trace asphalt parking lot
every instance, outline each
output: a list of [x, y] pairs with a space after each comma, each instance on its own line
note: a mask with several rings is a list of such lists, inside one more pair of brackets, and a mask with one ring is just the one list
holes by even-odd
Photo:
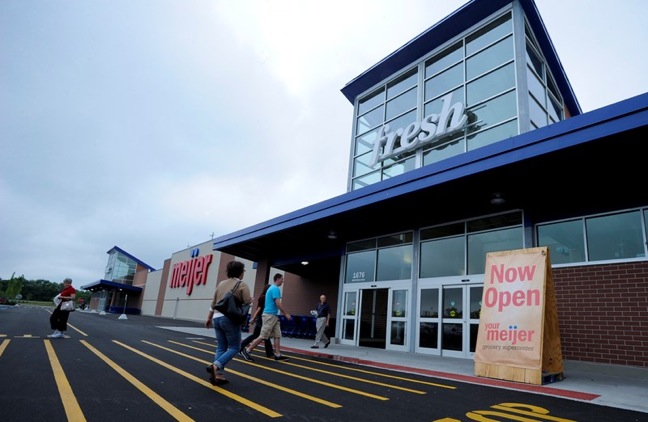
[[533, 421], [648, 421], [648, 414], [520, 391], [509, 390], [381, 368], [376, 368], [289, 351], [289, 361], [279, 362], [266, 358], [261, 347], [254, 354], [255, 362], [247, 362], [237, 357], [227, 367], [226, 374], [230, 382], [222, 386], [212, 386], [204, 368], [213, 358], [216, 343], [212, 337], [161, 328], [172, 326], [192, 326], [199, 328], [200, 324], [154, 317], [107, 315], [76, 311], [70, 317], [67, 339], [48, 339], [50, 308], [26, 307], [0, 310], [0, 405], [7, 420], [31, 420], [46, 418], [51, 421], [110, 421], [123, 419], [144, 421], [195, 420], [255, 421], [268, 418], [273, 419], [327, 421], [406, 419], [410, 421], [528, 420]]

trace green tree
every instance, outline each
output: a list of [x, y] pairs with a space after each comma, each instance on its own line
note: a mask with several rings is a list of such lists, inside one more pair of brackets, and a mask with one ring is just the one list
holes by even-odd
[[8, 300], [15, 300], [16, 296], [21, 293], [22, 287], [25, 281], [23, 274], [19, 277], [15, 277], [12, 274], [12, 278], [8, 281], [8, 285], [4, 293]]

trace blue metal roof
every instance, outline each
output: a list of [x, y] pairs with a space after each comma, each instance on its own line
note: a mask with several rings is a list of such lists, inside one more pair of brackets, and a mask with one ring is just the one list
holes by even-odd
[[[432, 51], [497, 11], [513, 2], [509, 0], [472, 0], [416, 37], [346, 84], [341, 91], [353, 105], [358, 96], [382, 81], [415, 62], [421, 59]], [[581, 109], [576, 97], [537, 8], [534, 0], [518, 0], [524, 10], [532, 30], [535, 34], [560, 91], [564, 98], [565, 103], [572, 116], [580, 114]]]

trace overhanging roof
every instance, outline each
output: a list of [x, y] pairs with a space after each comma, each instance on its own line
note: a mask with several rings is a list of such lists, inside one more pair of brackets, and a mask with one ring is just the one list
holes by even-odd
[[123, 290], [135, 292], [141, 292], [142, 288], [129, 285], [102, 279], [80, 287], [81, 289], [86, 290], [95, 291], [104, 289], [108, 290], [113, 289], [119, 290]]
[[[535, 218], [562, 218], [566, 212], [583, 213], [601, 212], [608, 208], [618, 209], [648, 205], [648, 191], [641, 189], [629, 195], [615, 183], [641, 183], [645, 177], [644, 140], [648, 132], [648, 93], [636, 97], [477, 149], [403, 174], [386, 181], [335, 197], [244, 229], [213, 239], [213, 249], [255, 261], [269, 259], [272, 266], [301, 275], [308, 271], [337, 277], [340, 265], [329, 268], [331, 262], [339, 262], [347, 242], [497, 212], [507, 209], [523, 209], [534, 214]], [[491, 205], [489, 201], [492, 192], [504, 192], [508, 200], [504, 206]], [[298, 265], [303, 260], [324, 264], [305, 267]], [[328, 239], [327, 234], [332, 230], [337, 233], [337, 239]]]
[[[510, 4], [512, 0], [472, 0], [416, 37], [349, 82], [341, 91], [353, 105], [358, 96], [382, 81], [422, 58], [434, 50], [502, 8]], [[537, 8], [534, 0], [519, 0], [531, 27], [546, 58], [549, 67], [563, 96], [567, 108], [572, 116], [580, 114], [581, 109], [576, 97]]]

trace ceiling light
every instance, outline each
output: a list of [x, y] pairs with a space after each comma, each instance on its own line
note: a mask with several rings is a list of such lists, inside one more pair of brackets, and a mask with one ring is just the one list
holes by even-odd
[[309, 264], [309, 262], [307, 261], [302, 261], [301, 264], [305, 266]]
[[507, 201], [502, 193], [493, 193], [491, 199], [490, 198], [490, 203], [494, 205], [500, 205], [505, 203]]
[[332, 230], [328, 232], [327, 238], [332, 240], [337, 239], [337, 235], [335, 231]]

